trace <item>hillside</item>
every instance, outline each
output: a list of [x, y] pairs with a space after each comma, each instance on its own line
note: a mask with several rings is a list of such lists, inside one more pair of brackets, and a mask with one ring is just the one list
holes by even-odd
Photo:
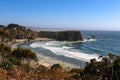
[[8, 24], [7, 26], [1, 25], [0, 26], [0, 32], [1, 38], [2, 40], [0, 41], [5, 41], [9, 40], [5, 38], [18, 39], [35, 39], [33, 38], [37, 37], [38, 32], [37, 34], [37, 32], [27, 28], [24, 26], [23, 26], [16, 24]]
[[28, 39], [43, 38], [49, 38], [59, 41], [76, 41], [83, 40], [82, 37], [81, 32], [79, 31], [41, 31], [37, 32], [39, 31], [34, 31], [30, 29], [25, 26], [22, 26], [18, 24], [9, 24], [6, 26], [0, 25], [0, 29], [1, 41], [8, 41], [9, 40], [10, 41], [12, 39]]

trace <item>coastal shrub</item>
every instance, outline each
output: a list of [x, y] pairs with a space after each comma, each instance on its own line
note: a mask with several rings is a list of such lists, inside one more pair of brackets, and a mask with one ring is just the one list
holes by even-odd
[[7, 52], [11, 52], [11, 47], [7, 45], [6, 45], [3, 43], [1, 43], [0, 46], [0, 52], [7, 51]]
[[70, 71], [70, 73], [80, 73], [82, 71], [80, 69], [76, 68], [72, 68]]
[[1, 56], [6, 57], [12, 52], [12, 51], [11, 47], [6, 45], [3, 43], [1, 43], [0, 46], [0, 50]]
[[36, 73], [44, 73], [49, 69], [43, 65], [40, 65], [36, 67], [34, 71]]
[[19, 47], [16, 49], [14, 49], [11, 55], [16, 57], [17, 58], [22, 59], [24, 56], [23, 49]]
[[120, 78], [120, 56], [117, 56], [111, 53], [110, 54], [109, 52], [108, 57], [100, 57], [102, 58], [101, 61], [95, 61], [92, 59], [90, 63], [89, 63], [85, 66], [84, 73], [82, 78], [86, 78], [92, 80], [100, 79], [101, 80], [119, 80]]
[[0, 68], [7, 70], [11, 70], [13, 67], [13, 63], [11, 61], [7, 59], [8, 60], [2, 60], [0, 64]]
[[27, 59], [28, 61], [31, 60], [37, 60], [37, 57], [35, 53], [28, 49], [24, 49], [19, 47], [18, 48], [13, 50], [12, 55], [16, 57], [16, 58], [23, 59]]
[[61, 65], [59, 64], [53, 64], [51, 67], [51, 69], [62, 69]]
[[22, 70], [26, 72], [30, 72], [32, 69], [30, 65], [26, 63], [27, 64], [22, 64], [21, 66]]
[[118, 71], [119, 70], [120, 72], [120, 56], [119, 56], [114, 60], [113, 65], [113, 67]]
[[72, 78], [76, 80], [81, 80], [80, 77], [80, 75], [76, 73], [75, 73], [71, 75], [71, 79]]
[[[84, 77], [84, 69], [80, 68], [72, 68], [70, 71], [71, 77], [76, 80], [82, 80], [80, 79]], [[84, 79], [83, 78], [83, 80], [84, 80]]]
[[20, 59], [13, 56], [14, 57], [9, 57], [8, 60], [10, 61], [15, 65], [20, 66], [21, 64], [21, 63]]

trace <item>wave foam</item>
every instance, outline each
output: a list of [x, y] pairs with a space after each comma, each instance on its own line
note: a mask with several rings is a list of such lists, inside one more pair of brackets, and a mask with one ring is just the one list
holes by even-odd
[[98, 39], [85, 39], [81, 42], [93, 42], [97, 40]]
[[[66, 46], [60, 47], [56, 47], [45, 45], [48, 44], [48, 43], [44, 43], [44, 44], [39, 42], [35, 42], [30, 45], [30, 46], [34, 48], [36, 48], [41, 47], [51, 51], [52, 52], [57, 55], [61, 55], [67, 57], [74, 58], [80, 60], [86, 61], [89, 62], [91, 58], [92, 60], [94, 57], [97, 61], [98, 59], [98, 55], [96, 54], [89, 54], [85, 53], [75, 50], [74, 51], [69, 48], [71, 47], [64, 47]], [[49, 43], [54, 45], [54, 42], [50, 42], [52, 43], [49, 42]], [[59, 42], [58, 44], [60, 44]], [[55, 43], [56, 43], [56, 42], [55, 41]]]
[[69, 41], [63, 41], [62, 44], [68, 44], [73, 43], [86, 42], [94, 42], [98, 40], [96, 39], [83, 39], [83, 41], [73, 41], [67, 42]]
[[47, 49], [54, 53], [55, 54], [64, 56], [77, 59], [89, 62], [91, 58], [92, 59], [94, 58], [97, 59], [98, 59], [98, 55], [96, 54], [88, 54], [81, 52], [76, 52], [70, 51], [66, 49], [62, 48], [51, 47], [47, 46], [43, 46], [43, 48]]
[[38, 48], [43, 46], [45, 44], [41, 42], [35, 42], [31, 44], [30, 43], [30, 47], [34, 48]]
[[53, 46], [51, 45], [56, 46], [62, 44], [58, 41], [48, 41], [50, 42], [46, 42], [45, 45], [48, 46]]

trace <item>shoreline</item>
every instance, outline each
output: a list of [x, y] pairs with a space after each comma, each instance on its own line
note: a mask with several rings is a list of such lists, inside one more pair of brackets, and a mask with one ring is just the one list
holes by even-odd
[[[65, 68], [80, 68], [80, 66], [77, 66], [73, 64], [67, 62], [61, 61], [63, 60], [58, 60], [51, 57], [46, 56], [41, 54], [36, 53], [36, 54], [38, 58], [38, 63], [41, 65], [45, 65], [43, 66], [49, 67], [53, 65], [54, 64], [59, 64]], [[15, 48], [17, 48], [17, 46], [21, 44], [34, 42], [43, 41], [53, 41], [51, 39], [45, 38], [38, 38], [40, 39], [36, 38], [38, 39], [32, 40], [29, 42], [25, 42], [26, 39], [18, 39], [20, 40], [17, 39], [15, 44], [13, 44], [10, 46], [14, 49]], [[83, 60], [83, 62], [84, 62], [84, 61]]]
[[60, 60], [54, 59], [54, 58], [42, 55], [37, 55], [39, 59], [38, 63], [47, 67], [50, 67], [54, 64], [59, 64], [63, 67], [66, 68], [70, 67], [68, 68], [81, 68], [70, 63], [65, 62]]
[[13, 48], [20, 44], [28, 42], [32, 42], [43, 41], [51, 41], [53, 39], [45, 38], [35, 38], [35, 39], [28, 41], [28, 39], [14, 39], [15, 43], [14, 41], [10, 46]]
[[[17, 48], [18, 46], [18, 45], [22, 44], [27, 43], [27, 41], [26, 43], [27, 39], [14, 39], [15, 41], [16, 42], [10, 45], [12, 48], [13, 49]], [[47, 41], [52, 39], [44, 38], [37, 38], [35, 39], [30, 41], [29, 44], [30, 42], [43, 41]], [[51, 65], [50, 64], [42, 60], [39, 60], [38, 63], [47, 67]], [[36, 53], [37, 57], [39, 56], [37, 55]]]

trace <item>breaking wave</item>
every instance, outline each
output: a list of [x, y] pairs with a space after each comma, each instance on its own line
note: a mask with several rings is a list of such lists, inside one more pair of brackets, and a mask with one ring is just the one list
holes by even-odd
[[45, 49], [49, 50], [53, 53], [57, 55], [61, 55], [67, 57], [76, 59], [81, 60], [88, 62], [91, 61], [89, 60], [94, 58], [98, 60], [98, 56], [100, 55], [94, 54], [88, 54], [76, 49], [73, 49], [73, 47], [64, 45], [63, 42], [57, 41], [49, 41], [47, 42], [35, 42], [30, 45], [32, 48], [40, 48], [41, 47]]

